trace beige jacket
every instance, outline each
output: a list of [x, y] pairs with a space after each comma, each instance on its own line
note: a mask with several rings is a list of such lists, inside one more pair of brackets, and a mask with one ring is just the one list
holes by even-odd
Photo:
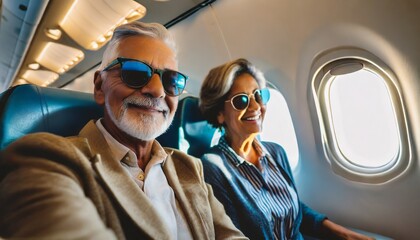
[[[148, 198], [129, 177], [119, 162], [114, 160], [106, 141], [92, 120], [83, 128], [78, 137], [65, 138], [45, 133], [40, 133], [28, 135], [17, 141], [0, 153], [0, 237], [56, 239], [174, 239], [167, 230], [162, 228], [163, 224]], [[169, 155], [163, 166], [167, 179], [174, 192], [188, 223], [194, 239], [245, 239], [241, 232], [235, 228], [222, 206], [213, 195], [211, 187], [204, 182], [201, 161], [174, 149], [165, 149]]]

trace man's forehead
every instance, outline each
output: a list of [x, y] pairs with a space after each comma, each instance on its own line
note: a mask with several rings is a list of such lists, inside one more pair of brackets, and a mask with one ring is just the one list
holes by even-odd
[[135, 59], [140, 60], [158, 68], [166, 68], [177, 69], [177, 62], [175, 52], [163, 41], [159, 39], [154, 38], [147, 36], [132, 36], [134, 37], [129, 37], [122, 40], [117, 47], [114, 52], [114, 59], [118, 57], [123, 57]]

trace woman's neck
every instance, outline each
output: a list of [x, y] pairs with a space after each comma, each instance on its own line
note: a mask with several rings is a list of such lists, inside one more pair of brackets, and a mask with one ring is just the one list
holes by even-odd
[[253, 134], [248, 137], [243, 139], [236, 138], [232, 138], [227, 135], [226, 138], [227, 142], [229, 145], [236, 153], [247, 161], [253, 164], [258, 167], [259, 165], [259, 158], [260, 158], [259, 154], [255, 149], [253, 145], [255, 138], [258, 134]]

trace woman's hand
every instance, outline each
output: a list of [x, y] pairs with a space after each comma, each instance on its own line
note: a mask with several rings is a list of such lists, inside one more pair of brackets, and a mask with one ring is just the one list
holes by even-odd
[[322, 223], [325, 234], [334, 238], [334, 239], [351, 240], [374, 240], [375, 238], [367, 236], [364, 235], [353, 231], [346, 228], [333, 222], [328, 219], [325, 219]]

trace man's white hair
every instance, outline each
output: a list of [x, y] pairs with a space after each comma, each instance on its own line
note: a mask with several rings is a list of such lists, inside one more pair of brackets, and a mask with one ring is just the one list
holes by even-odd
[[165, 43], [176, 55], [177, 51], [176, 44], [172, 36], [168, 30], [162, 25], [158, 23], [146, 23], [135, 21], [130, 23], [126, 24], [120, 26], [115, 29], [113, 35], [104, 52], [101, 64], [99, 70], [103, 70], [107, 65], [117, 57], [117, 53], [116, 52], [121, 41], [126, 38], [134, 36], [148, 36], [154, 38], [159, 39]]

